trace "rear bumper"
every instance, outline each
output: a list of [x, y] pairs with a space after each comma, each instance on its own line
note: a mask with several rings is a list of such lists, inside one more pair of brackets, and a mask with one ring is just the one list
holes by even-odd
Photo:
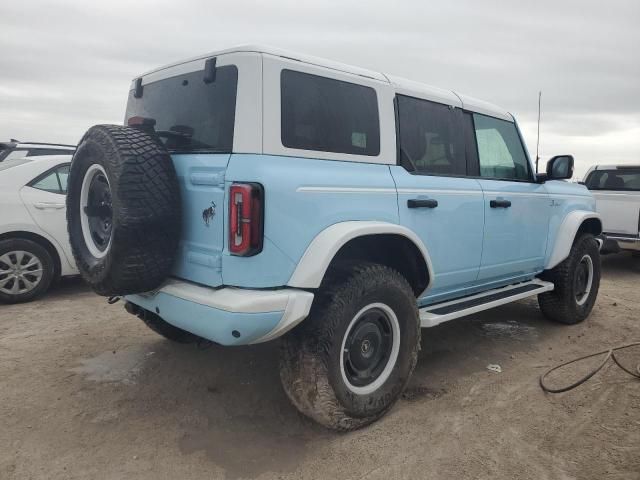
[[126, 300], [145, 309], [155, 313], [172, 325], [222, 345], [242, 345], [267, 341], [281, 336], [304, 319], [309, 313], [314, 295], [307, 291], [290, 288], [284, 288], [276, 290], [252, 290], [226, 287], [217, 289], [205, 287], [184, 281], [170, 280], [158, 290], [149, 293], [125, 296]]

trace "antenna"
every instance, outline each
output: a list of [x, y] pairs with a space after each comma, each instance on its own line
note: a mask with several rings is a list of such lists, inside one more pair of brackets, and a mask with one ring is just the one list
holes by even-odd
[[538, 105], [538, 112], [537, 131], [537, 135], [536, 156], [536, 160], [535, 164], [536, 168], [536, 175], [538, 172], [538, 166], [540, 157], [539, 156], [540, 131], [541, 108], [541, 96], [542, 92], [540, 91], [539, 90]]

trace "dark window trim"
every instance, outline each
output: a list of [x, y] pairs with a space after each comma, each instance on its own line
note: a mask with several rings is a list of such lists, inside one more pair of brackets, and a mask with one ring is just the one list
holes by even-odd
[[33, 186], [52, 173], [63, 167], [68, 166], [70, 167], [71, 163], [62, 163], [51, 168], [42, 173], [36, 177], [25, 185], [39, 190], [62, 195], [66, 195], [67, 192], [61, 188], [60, 180], [58, 175], [56, 174], [57, 181], [61, 191], [54, 191], [42, 189]]
[[467, 165], [467, 176], [472, 178], [480, 176], [479, 152], [478, 150], [476, 134], [474, 117], [472, 113], [463, 109], [463, 118], [466, 117], [470, 121], [463, 123], [463, 129], [466, 129], [469, 124], [471, 129], [469, 132], [463, 131], [465, 147], [465, 154]]
[[[288, 68], [283, 68], [280, 73], [280, 143], [284, 148], [292, 150], [298, 150], [312, 152], [320, 152], [341, 155], [351, 155], [359, 157], [379, 157], [382, 150], [382, 129], [378, 94], [377, 90], [373, 87], [359, 83], [346, 81], [342, 79], [338, 79], [318, 74], [305, 72]], [[348, 84], [371, 90], [374, 94], [378, 131], [378, 150], [371, 153], [338, 152], [334, 150], [313, 149], [293, 147], [286, 145], [283, 136], [284, 127], [283, 102], [283, 73], [289, 72], [311, 76]]]

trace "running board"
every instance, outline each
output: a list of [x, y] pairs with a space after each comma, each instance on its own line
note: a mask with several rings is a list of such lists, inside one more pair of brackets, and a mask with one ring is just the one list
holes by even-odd
[[537, 279], [483, 292], [482, 293], [460, 298], [455, 300], [429, 305], [420, 309], [421, 328], [426, 328], [435, 326], [441, 323], [519, 300], [553, 290], [555, 284]]

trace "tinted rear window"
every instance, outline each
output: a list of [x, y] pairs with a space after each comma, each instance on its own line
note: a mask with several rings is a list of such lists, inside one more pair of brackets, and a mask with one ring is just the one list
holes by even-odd
[[588, 189], [593, 190], [603, 190], [640, 191], [640, 168], [620, 168], [618, 169], [596, 170], [591, 173], [585, 182]]
[[233, 141], [238, 71], [234, 65], [217, 67], [215, 81], [211, 83], [203, 83], [204, 71], [199, 71], [173, 77], [143, 86], [143, 97], [137, 98], [130, 91], [125, 120], [125, 124], [130, 117], [138, 116], [156, 120], [155, 130], [168, 149], [173, 152], [223, 152], [228, 153], [232, 151]]
[[379, 117], [376, 93], [373, 88], [319, 76], [284, 69], [281, 74], [281, 140], [285, 147], [307, 150], [373, 156], [379, 155], [380, 150], [380, 134]]

